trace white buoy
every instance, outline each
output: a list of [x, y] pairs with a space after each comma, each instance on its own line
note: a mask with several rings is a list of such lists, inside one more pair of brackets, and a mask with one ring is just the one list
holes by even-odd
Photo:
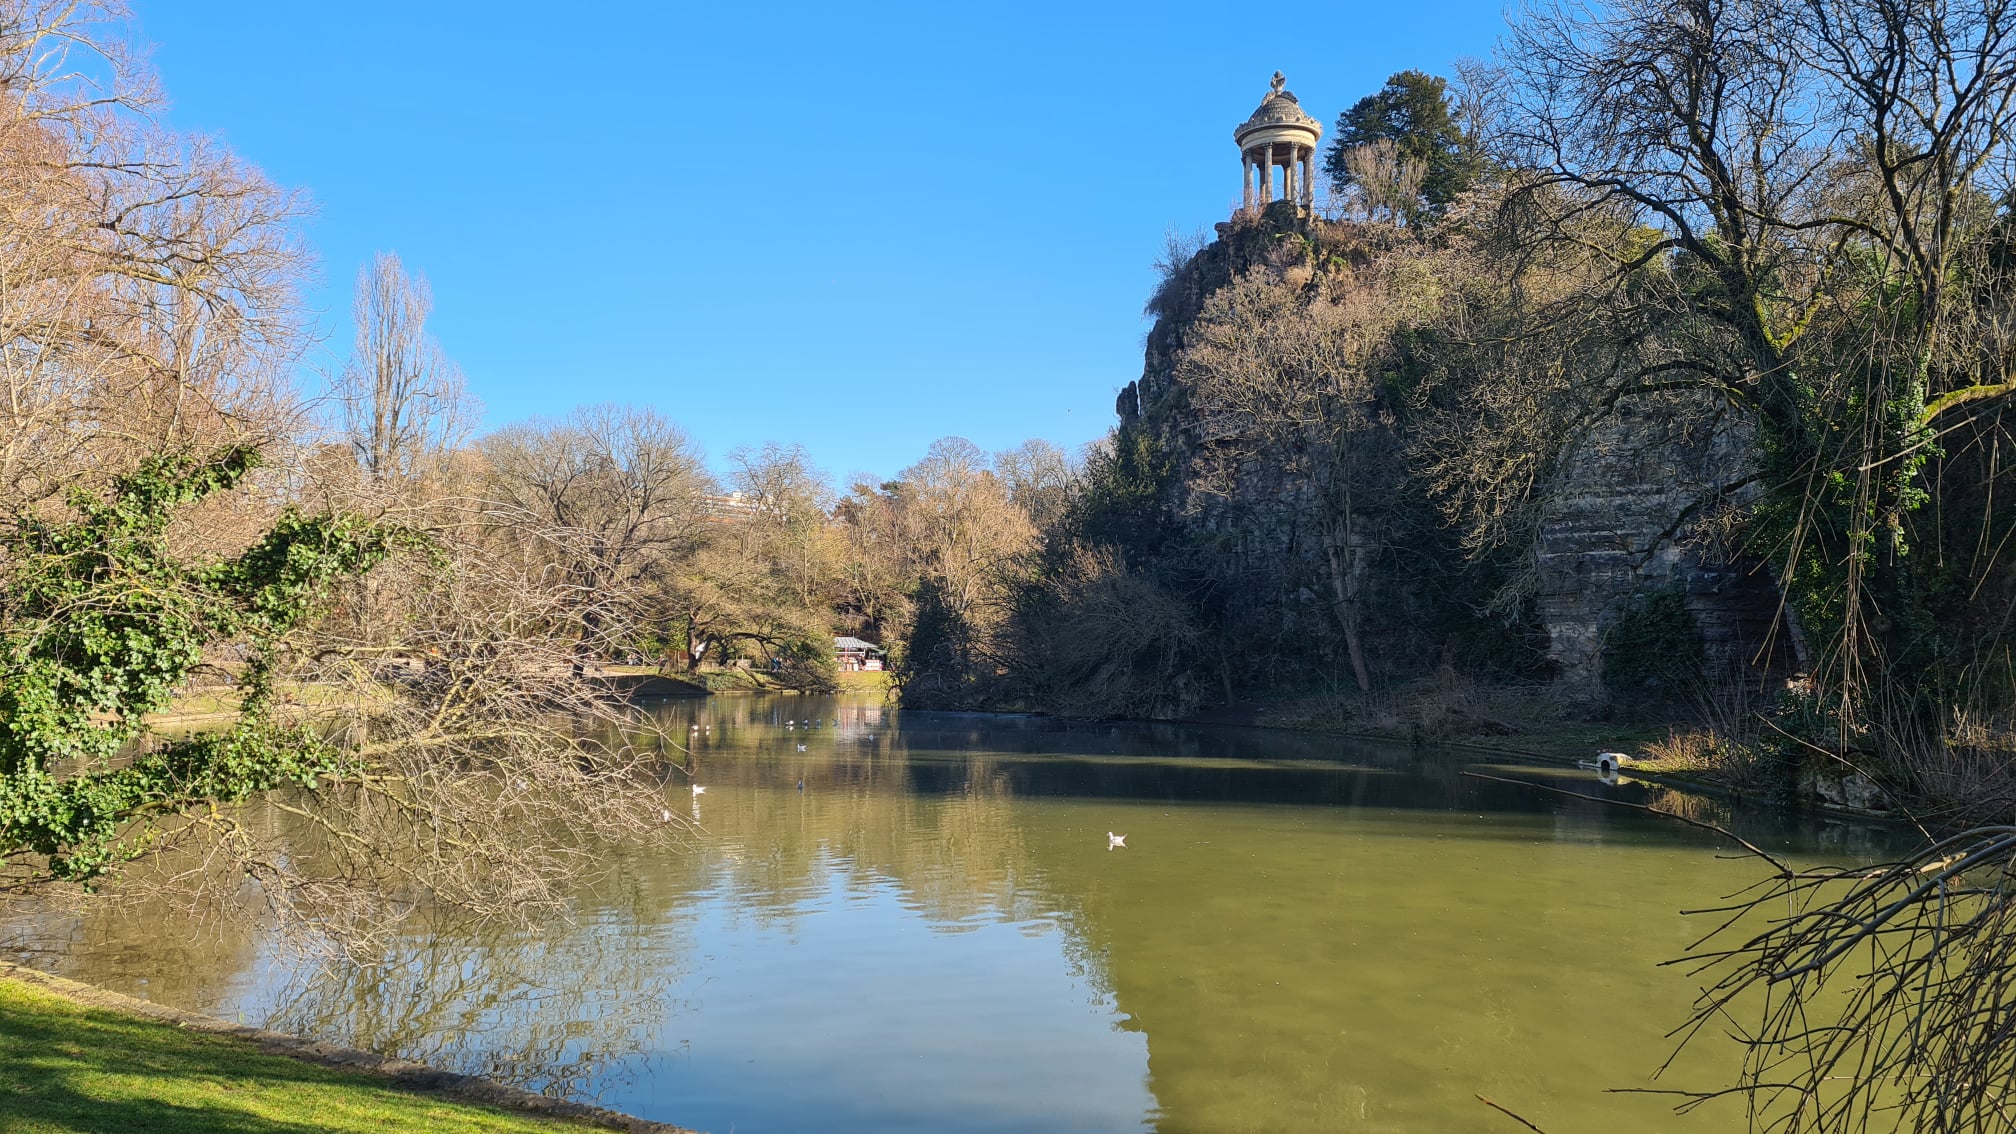
[[1108, 835], [1108, 849], [1123, 848], [1126, 846], [1126, 841], [1127, 836], [1124, 834], [1115, 834], [1109, 830]]

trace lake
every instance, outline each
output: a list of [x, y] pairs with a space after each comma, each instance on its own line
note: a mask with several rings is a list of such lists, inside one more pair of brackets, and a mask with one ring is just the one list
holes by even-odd
[[[168, 911], [31, 915], [0, 929], [0, 955], [132, 995], [500, 1079], [719, 1134], [776, 1131], [1519, 1131], [1477, 1101], [1482, 1093], [1554, 1133], [1740, 1129], [1738, 1105], [1675, 1115], [1670, 1099], [1613, 1088], [1722, 1086], [1738, 1056], [1719, 1036], [1705, 1036], [1655, 1082], [1695, 992], [1682, 967], [1660, 968], [1709, 927], [1677, 911], [1711, 904], [1761, 875], [1710, 833], [1644, 813], [1460, 775], [1467, 768], [1637, 801], [1645, 786], [1603, 787], [1592, 773], [1464, 752], [1273, 731], [899, 712], [870, 697], [722, 697], [665, 702], [651, 710], [690, 736], [700, 796], [672, 789], [697, 831], [687, 848], [633, 853], [563, 921], [526, 930], [415, 924], [370, 971], [323, 971], [256, 924], [203, 924]], [[1859, 862], [1888, 849], [1883, 829], [1738, 811], [1699, 799], [1688, 802], [1777, 853]]]

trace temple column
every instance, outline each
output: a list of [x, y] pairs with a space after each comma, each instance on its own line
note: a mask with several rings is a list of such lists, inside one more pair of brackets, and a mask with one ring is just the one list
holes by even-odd
[[1259, 106], [1232, 134], [1242, 158], [1242, 199], [1249, 214], [1266, 210], [1277, 200], [1293, 204], [1298, 213], [1313, 215], [1315, 188], [1315, 155], [1324, 127], [1301, 108], [1297, 99], [1285, 89], [1285, 77], [1277, 70], [1270, 83], [1270, 90]]

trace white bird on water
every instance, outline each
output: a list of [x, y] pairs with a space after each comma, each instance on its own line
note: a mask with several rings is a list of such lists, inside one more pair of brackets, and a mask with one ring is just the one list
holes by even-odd
[[1124, 834], [1115, 834], [1109, 830], [1108, 835], [1108, 849], [1123, 848], [1126, 846], [1126, 841], [1127, 836]]
[[799, 744], [796, 751], [803, 752], [807, 751], [807, 746], [804, 744]]
[[692, 795], [697, 796], [705, 793], [707, 789], [705, 786], [695, 784], [691, 788]]
[[669, 809], [661, 809], [661, 822], [665, 822], [669, 823], [672, 817], [672, 814]]

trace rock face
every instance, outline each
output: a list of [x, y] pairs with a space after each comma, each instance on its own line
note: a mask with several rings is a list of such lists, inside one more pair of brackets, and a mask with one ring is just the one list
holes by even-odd
[[[1590, 702], [1604, 697], [1602, 665], [1606, 636], [1634, 596], [1678, 592], [1699, 632], [1704, 682], [1780, 678], [1798, 666], [1793, 634], [1781, 617], [1777, 587], [1761, 564], [1727, 556], [1707, 534], [1718, 514], [1742, 503], [1753, 448], [1746, 423], [1682, 394], [1626, 401], [1566, 454], [1531, 550], [1535, 610], [1562, 694]], [[1278, 203], [1272, 210], [1238, 216], [1166, 283], [1149, 308], [1159, 317], [1147, 338], [1142, 376], [1119, 391], [1115, 409], [1123, 428], [1143, 430], [1176, 462], [1164, 505], [1210, 552], [1223, 611], [1242, 619], [1241, 631], [1299, 640], [1336, 632], [1320, 540], [1295, 519], [1307, 488], [1273, 468], [1247, 468], [1231, 492], [1203, 498], [1191, 489], [1217, 458], [1213, 433], [1225, 424], [1203, 421], [1175, 374], [1189, 331], [1210, 293], [1289, 244], [1305, 243], [1316, 257], [1349, 253], [1349, 228], [1311, 220]], [[1448, 662], [1447, 629], [1424, 630], [1416, 581], [1422, 561], [1363, 550], [1372, 576], [1362, 583], [1371, 620], [1383, 622], [1383, 671], [1399, 678]]]
[[1824, 808], [1863, 814], [1883, 815], [1891, 812], [1891, 797], [1880, 785], [1862, 773], [1808, 763], [1800, 769], [1797, 791], [1805, 798], [1816, 801]]
[[1672, 397], [1627, 402], [1567, 456], [1556, 498], [1540, 525], [1535, 552], [1538, 612], [1550, 636], [1549, 652], [1569, 693], [1599, 689], [1604, 637], [1622, 605], [1632, 596], [1677, 587], [1700, 629], [1709, 680], [1747, 671], [1782, 673], [1796, 664], [1791, 638], [1780, 621], [1777, 589], [1762, 563], [1725, 557], [1703, 533], [1701, 522], [1744, 499], [1740, 483], [1750, 468], [1750, 434], [1745, 424], [1717, 415], [1711, 406]]

